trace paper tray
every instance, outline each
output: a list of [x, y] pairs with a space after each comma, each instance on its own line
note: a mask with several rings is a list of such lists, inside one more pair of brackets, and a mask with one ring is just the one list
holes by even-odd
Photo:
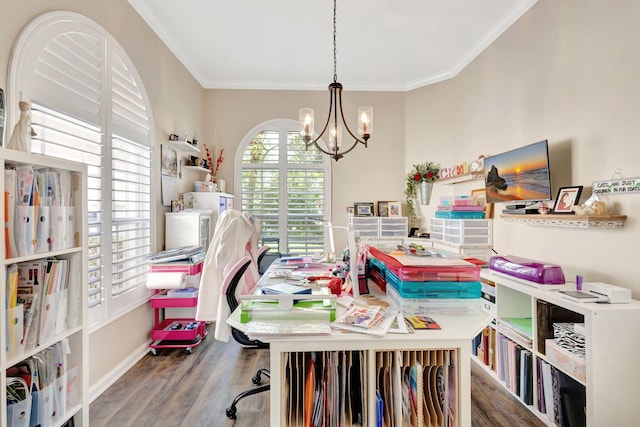
[[276, 295], [244, 295], [240, 297], [241, 314], [240, 319], [241, 323], [247, 323], [257, 316], [268, 316], [274, 318], [280, 317], [288, 319], [298, 317], [302, 319], [316, 316], [322, 318], [328, 315], [330, 321], [334, 321], [336, 317], [336, 299], [335, 295], [312, 295], [298, 294], [294, 295], [284, 294]]

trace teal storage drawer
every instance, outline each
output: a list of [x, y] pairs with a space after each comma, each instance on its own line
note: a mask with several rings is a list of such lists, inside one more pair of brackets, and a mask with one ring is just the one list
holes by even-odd
[[386, 277], [387, 285], [392, 287], [403, 298], [480, 298], [481, 294], [481, 282], [477, 281], [457, 282], [436, 281], [422, 282], [401, 281], [392, 271], [387, 271]]

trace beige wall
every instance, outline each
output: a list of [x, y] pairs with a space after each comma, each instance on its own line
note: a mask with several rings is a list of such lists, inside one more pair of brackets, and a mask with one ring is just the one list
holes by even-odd
[[[554, 191], [560, 186], [583, 185], [586, 197], [590, 196], [592, 181], [610, 179], [616, 167], [620, 166], [625, 177], [640, 177], [640, 143], [640, 89], [638, 70], [640, 66], [637, 25], [640, 20], [640, 2], [630, 0], [617, 2], [566, 0], [562, 1], [540, 0], [525, 15], [454, 79], [410, 92], [406, 98], [406, 165], [412, 164], [414, 159], [442, 161], [446, 165], [476, 158], [479, 154], [494, 154], [544, 139], [550, 142], [551, 171]], [[513, 254], [561, 264], [568, 279], [574, 280], [575, 274], [583, 274], [586, 281], [604, 281], [633, 289], [634, 296], [640, 299], [640, 284], [637, 279], [637, 240], [640, 236], [640, 226], [636, 215], [640, 208], [640, 195], [607, 197], [615, 213], [629, 215], [623, 230], [584, 230], [509, 224], [498, 218], [494, 222], [494, 249], [501, 254]], [[462, 194], [483, 182], [464, 185], [437, 185], [434, 194]], [[423, 211], [426, 219], [434, 213], [432, 206]]]
[[[67, 10], [79, 13], [95, 21], [114, 37], [133, 61], [150, 99], [155, 128], [156, 150], [154, 160], [159, 165], [160, 145], [176, 128], [184, 128], [190, 131], [197, 127], [202, 129], [203, 111], [203, 90], [199, 85], [131, 7], [126, 0], [88, 0], [84, 1], [66, 0], [39, 0], [41, 1], [4, 2], [0, 22], [2, 33], [0, 40], [0, 84], [7, 92], [7, 72], [12, 46], [22, 28], [34, 17], [44, 12], [56, 10]], [[149, 338], [149, 332], [152, 325], [152, 312], [146, 303], [139, 308], [90, 335], [90, 382], [92, 386], [104, 379], [109, 372], [141, 348]], [[159, 219], [156, 225], [157, 242], [161, 245], [164, 240], [163, 208], [159, 198], [156, 207]], [[153, 176], [159, 183], [159, 171]]]
[[[346, 206], [360, 201], [401, 200], [403, 189], [403, 174], [398, 172], [404, 170], [404, 94], [388, 92], [350, 92], [346, 86], [343, 95], [343, 105], [346, 119], [353, 131], [357, 130], [357, 107], [368, 104], [374, 108], [374, 133], [366, 149], [361, 144], [337, 162], [332, 161], [332, 217], [334, 225], [347, 225]], [[205, 103], [207, 134], [212, 135], [214, 128], [218, 145], [225, 148], [226, 158], [220, 173], [227, 182], [228, 191], [233, 193], [233, 162], [238, 144], [256, 126], [270, 119], [298, 119], [298, 108], [310, 107], [315, 109], [316, 130], [321, 130], [328, 113], [329, 91], [265, 91], [233, 90], [207, 90], [205, 98]], [[336, 248], [340, 249], [346, 246], [346, 233], [335, 232]]]
[[[590, 185], [593, 180], [608, 179], [618, 165], [626, 177], [640, 176], [636, 162], [640, 153], [640, 87], [637, 83], [640, 61], [635, 24], [640, 21], [640, 5], [637, 1], [597, 2], [539, 0], [537, 4], [456, 78], [404, 94], [351, 92], [345, 86], [344, 100], [347, 119], [352, 123], [358, 105], [372, 105], [375, 110], [375, 132], [367, 150], [361, 147], [332, 166], [333, 193], [332, 214], [335, 225], [346, 225], [345, 207], [355, 201], [402, 200], [404, 177], [412, 164], [430, 160], [452, 164], [549, 138], [554, 186]], [[235, 148], [249, 130], [268, 119], [297, 117], [298, 108], [308, 106], [315, 108], [318, 123], [327, 111], [328, 92], [294, 92], [203, 90], [124, 0], [42, 0], [6, 3], [1, 16], [0, 81], [6, 90], [6, 73], [12, 45], [21, 28], [33, 17], [45, 11], [63, 9], [78, 12], [96, 21], [115, 37], [135, 64], [151, 102], [155, 125], [156, 161], [159, 157], [159, 146], [173, 130], [199, 128], [201, 142], [215, 141], [226, 150], [226, 159], [220, 173], [233, 193], [233, 160]], [[588, 280], [602, 280], [634, 289], [635, 298], [640, 298], [640, 284], [636, 284], [634, 266], [637, 251], [633, 242], [640, 232], [637, 218], [632, 215], [640, 209], [639, 195], [609, 197], [615, 211], [630, 216], [622, 230], [581, 230], [513, 225], [495, 219], [495, 250], [503, 254], [511, 253], [561, 264], [569, 278], [578, 272]], [[91, 334], [90, 347], [91, 361], [90, 384], [95, 385], [148, 340], [152, 312], [146, 305]], [[434, 196], [467, 193], [471, 188], [482, 187], [482, 182], [435, 187]], [[164, 239], [163, 216], [165, 209], [157, 201], [157, 234], [160, 245]], [[179, 188], [186, 191], [195, 177], [186, 171]], [[421, 207], [424, 224], [435, 208]], [[344, 246], [342, 238], [336, 235], [337, 247]]]

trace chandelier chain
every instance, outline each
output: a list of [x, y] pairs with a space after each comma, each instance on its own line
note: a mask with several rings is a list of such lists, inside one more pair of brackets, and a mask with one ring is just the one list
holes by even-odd
[[337, 57], [336, 30], [336, 0], [334, 0], [333, 26], [333, 45], [334, 67], [334, 72], [333, 79], [334, 83], [337, 82]]

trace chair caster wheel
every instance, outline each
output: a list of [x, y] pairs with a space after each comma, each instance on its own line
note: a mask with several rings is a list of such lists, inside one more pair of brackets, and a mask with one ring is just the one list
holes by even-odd
[[227, 417], [231, 419], [235, 419], [236, 417], [236, 408], [234, 407], [227, 407], [225, 411]]

